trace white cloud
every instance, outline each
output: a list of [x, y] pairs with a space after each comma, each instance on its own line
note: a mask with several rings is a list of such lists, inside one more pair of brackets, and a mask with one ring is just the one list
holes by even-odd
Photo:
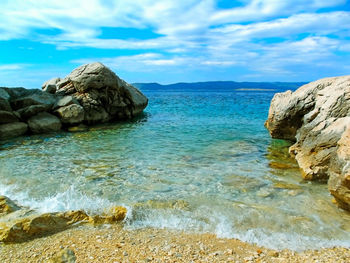
[[164, 55], [155, 53], [144, 53], [144, 54], [128, 56], [123, 56], [108, 58], [100, 58], [82, 59], [70, 61], [73, 63], [80, 64], [84, 64], [89, 63], [94, 61], [98, 61], [114, 69], [118, 69], [122, 68], [124, 70], [129, 71], [133, 71], [137, 70], [138, 71], [147, 72], [156, 69], [161, 69], [165, 66], [170, 67], [182, 65], [186, 63], [187, 59], [179, 57], [165, 58]]
[[[304, 64], [324, 67], [326, 61], [331, 61], [335, 65], [339, 65], [337, 51], [350, 52], [348, 35], [350, 35], [350, 11], [328, 11], [319, 9], [339, 6], [346, 3], [346, 0], [283, 0], [261, 0], [241, 1], [243, 5], [235, 8], [227, 9], [218, 9], [215, 0], [164, 0], [160, 1], [146, 0], [120, 1], [114, 0], [50, 0], [8, 0], [3, 2], [0, 11], [0, 40], [21, 39], [28, 39], [54, 45], [59, 49], [86, 47], [101, 49], [131, 49], [139, 51], [140, 55], [112, 57], [93, 57], [76, 60], [72, 63], [82, 63], [98, 60], [114, 68], [141, 72], [155, 70], [173, 69], [177, 67], [186, 68], [218, 68], [243, 67], [257, 74], [291, 74], [293, 68], [301, 68]], [[162, 36], [144, 40], [138, 39], [100, 39], [101, 27], [119, 27], [149, 29]], [[61, 33], [54, 36], [32, 34], [39, 29], [58, 29]]]
[[21, 64], [0, 64], [0, 71], [10, 71], [17, 70], [23, 68], [23, 65]]
[[294, 37], [300, 34], [308, 33], [322, 35], [331, 33], [336, 34], [344, 30], [350, 31], [350, 12], [333, 12], [329, 13], [299, 14], [293, 15], [287, 18], [276, 19], [271, 21], [255, 23], [246, 25], [233, 24], [212, 30], [213, 33], [216, 33], [221, 36], [225, 35], [226, 37], [231, 36], [235, 39], [249, 40], [253, 38], [260, 38], [262, 39], [272, 37]]

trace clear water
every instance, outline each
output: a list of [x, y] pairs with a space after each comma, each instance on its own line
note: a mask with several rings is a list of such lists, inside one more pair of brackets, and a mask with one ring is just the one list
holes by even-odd
[[210, 91], [206, 92], [184, 91], [144, 91], [150, 101], [144, 115], [134, 121], [94, 127], [88, 132], [53, 134], [55, 135], [25, 137], [3, 142], [0, 148], [0, 194], [8, 196], [22, 204], [43, 212], [62, 211], [72, 209], [84, 209], [92, 213], [98, 213], [113, 205], [125, 205], [129, 210], [126, 227], [131, 228], [151, 227], [176, 229], [188, 231], [216, 233], [220, 237], [236, 238], [272, 248], [301, 250], [339, 245], [350, 247], [350, 214], [339, 209], [333, 204], [326, 185], [303, 182], [295, 162], [288, 155], [288, 142], [271, 139], [263, 124], [266, 118], [273, 92], [256, 91]]

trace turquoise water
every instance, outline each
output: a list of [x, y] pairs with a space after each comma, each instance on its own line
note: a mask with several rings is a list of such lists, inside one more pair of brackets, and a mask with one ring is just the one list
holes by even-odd
[[210, 232], [222, 237], [236, 238], [277, 249], [288, 248], [298, 250], [339, 245], [350, 246], [350, 215], [333, 205], [326, 185], [303, 182], [295, 161], [288, 156], [289, 142], [271, 139], [264, 126], [273, 92], [255, 91], [209, 91], [205, 92], [185, 91], [144, 91], [149, 98], [149, 104], [144, 114], [134, 121], [93, 127], [88, 132], [70, 133], [64, 132], [52, 135], [24, 137], [4, 142], [0, 147], [0, 193], [41, 212], [65, 211], [71, 209], [84, 209], [91, 213], [98, 213], [113, 205], [125, 205], [129, 210], [125, 226], [132, 229], [146, 227], [167, 228], [198, 232]]

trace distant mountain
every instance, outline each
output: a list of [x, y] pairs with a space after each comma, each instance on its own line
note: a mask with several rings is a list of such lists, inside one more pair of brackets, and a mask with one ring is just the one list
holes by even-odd
[[193, 91], [196, 90], [205, 91], [203, 90], [209, 91], [218, 90], [222, 91], [239, 90], [252, 90], [257, 91], [261, 90], [266, 91], [274, 91], [295, 90], [299, 87], [305, 84], [305, 82], [245, 82], [223, 81], [211, 81], [207, 82], [183, 83], [179, 83], [164, 85], [157, 83], [133, 83], [133, 85], [141, 90], [160, 91], [162, 90], [167, 91], [184, 91], [189, 90]]

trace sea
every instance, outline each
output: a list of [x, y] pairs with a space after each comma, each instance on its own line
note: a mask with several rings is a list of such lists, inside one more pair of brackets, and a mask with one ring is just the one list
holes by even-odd
[[272, 96], [279, 90], [229, 89], [218, 89], [214, 87], [201, 90], [188, 88], [181, 90], [142, 90], [149, 99], [149, 104], [142, 115], [133, 120], [90, 127], [89, 131], [71, 133], [62, 131], [54, 134], [26, 136], [0, 142], [0, 193], [23, 205], [42, 213], [82, 209], [91, 214], [98, 214], [113, 206], [120, 205], [127, 207], [128, 213], [123, 227], [135, 230], [148, 227], [183, 231], [191, 233], [214, 233], [219, 237], [236, 239], [275, 249], [291, 249], [297, 251], [336, 246], [350, 247], [350, 214], [340, 209], [333, 203], [326, 184], [304, 181], [294, 159], [289, 156], [288, 148], [292, 143], [288, 141], [272, 139], [264, 126]]

